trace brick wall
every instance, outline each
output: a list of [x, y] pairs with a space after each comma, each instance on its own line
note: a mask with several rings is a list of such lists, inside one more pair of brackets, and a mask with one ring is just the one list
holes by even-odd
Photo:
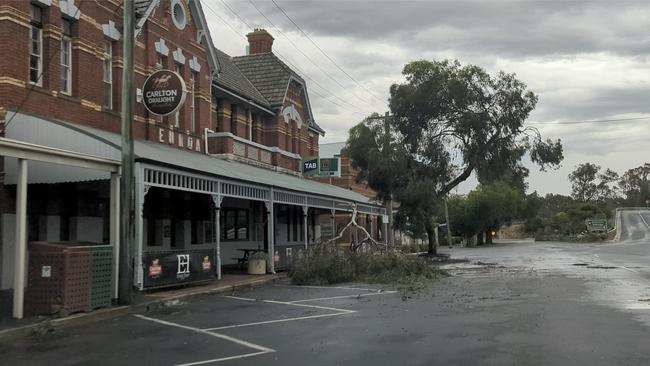
[[[80, 7], [81, 19], [73, 22], [72, 41], [72, 94], [68, 96], [60, 93], [60, 42], [62, 35], [62, 15], [56, 0], [48, 7], [43, 7], [43, 77], [42, 86], [35, 86], [26, 100], [30, 86], [28, 76], [30, 21], [30, 2], [19, 0], [4, 0], [0, 6], [0, 33], [13, 35], [10, 37], [0, 37], [0, 48], [4, 50], [0, 65], [0, 108], [15, 110], [25, 100], [20, 111], [39, 116], [81, 124], [118, 133], [120, 129], [120, 97], [122, 70], [122, 57], [121, 42], [113, 42], [113, 108], [109, 110], [103, 107], [104, 93], [102, 77], [104, 54], [104, 45], [107, 40], [102, 30], [102, 25], [112, 21], [121, 33], [121, 1], [115, 0], [74, 2]], [[190, 19], [182, 32], [176, 28], [171, 20], [170, 1], [163, 0], [147, 23], [136, 43], [134, 84], [141, 87], [148, 75], [156, 69], [156, 54], [155, 43], [162, 38], [169, 49], [165, 68], [174, 68], [173, 52], [180, 47], [186, 60], [180, 71], [189, 88], [190, 73], [189, 60], [196, 57], [201, 69], [196, 82], [195, 95], [188, 95], [184, 106], [180, 111], [181, 125], [177, 128], [161, 123], [160, 117], [150, 115], [141, 103], [135, 105], [134, 137], [159, 142], [158, 135], [160, 127], [186, 136], [183, 141], [187, 142], [188, 135], [194, 141], [203, 139], [201, 131], [206, 127], [210, 127], [211, 82], [205, 47], [196, 42], [197, 29]], [[191, 111], [190, 106], [193, 98], [196, 106], [196, 131], [190, 131]]]
[[[101, 27], [111, 21], [122, 34], [122, 20], [121, 0], [91, 1], [74, 1], [80, 8], [80, 19], [73, 22], [72, 39], [72, 95], [61, 94], [60, 45], [63, 29], [62, 15], [57, 0], [48, 7], [43, 7], [43, 77], [41, 86], [31, 86], [29, 81], [30, 2], [21, 0], [4, 0], [0, 6], [0, 33], [13, 35], [0, 38], [0, 48], [4, 50], [0, 63], [0, 110], [17, 110], [41, 117], [81, 124], [115, 133], [120, 133], [120, 95], [123, 64], [121, 42], [112, 42], [113, 64], [113, 106], [110, 110], [103, 106], [105, 97], [102, 77], [104, 58], [104, 46], [108, 40]], [[196, 80], [195, 95], [188, 94], [185, 104], [179, 111], [180, 126], [172, 126], [173, 118], [150, 115], [140, 102], [134, 106], [134, 136], [138, 139], [148, 140], [189, 151], [205, 153], [202, 129], [207, 128], [222, 132], [231, 132], [237, 136], [304, 156], [318, 155], [318, 135], [309, 131], [306, 124], [309, 119], [304, 91], [299, 83], [291, 82], [283, 107], [294, 105], [303, 124], [294, 119], [287, 122], [280, 111], [274, 116], [254, 111], [249, 122], [249, 106], [223, 98], [213, 98], [207, 52], [204, 46], [196, 42], [197, 28], [191, 20], [191, 12], [186, 8], [190, 20], [182, 31], [177, 29], [172, 20], [169, 0], [162, 0], [160, 5], [149, 19], [137, 40], [134, 52], [135, 62], [134, 84], [141, 87], [149, 74], [159, 68], [175, 69], [174, 51], [181, 49], [186, 61], [179, 71], [186, 82], [188, 91], [192, 90], [189, 60], [195, 57], [202, 68]], [[275, 165], [298, 172], [301, 166], [296, 160], [275, 154]], [[170, 52], [162, 59], [156, 51], [156, 43], [162, 40]], [[232, 150], [231, 146], [213, 146], [212, 152]], [[195, 129], [191, 132], [192, 100], [196, 118]]]

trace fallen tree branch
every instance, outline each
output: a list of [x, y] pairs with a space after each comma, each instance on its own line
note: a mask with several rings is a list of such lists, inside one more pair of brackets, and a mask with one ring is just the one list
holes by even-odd
[[360, 229], [365, 233], [366, 237], [361, 241], [368, 240], [373, 241], [373, 244], [380, 246], [385, 246], [373, 239], [372, 237], [365, 228], [361, 226], [356, 222], [358, 210], [357, 212], [357, 205], [353, 203], [352, 208], [352, 214], [351, 221], [344, 226], [339, 235], [325, 242], [325, 244], [329, 244], [333, 242], [335, 243], [338, 239], [342, 238], [346, 230], [350, 228], [350, 226], [354, 226], [359, 229]]

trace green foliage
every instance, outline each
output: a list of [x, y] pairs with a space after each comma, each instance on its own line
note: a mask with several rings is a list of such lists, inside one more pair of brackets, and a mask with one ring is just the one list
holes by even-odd
[[398, 247], [399, 251], [403, 253], [417, 253], [426, 252], [428, 249], [428, 245], [424, 244], [414, 243], [415, 244], [406, 245], [402, 245]]
[[[528, 171], [520, 163], [526, 152], [542, 171], [548, 167], [557, 167], [563, 158], [561, 141], [543, 140], [536, 129], [523, 126], [537, 102], [537, 96], [512, 74], [501, 72], [493, 76], [479, 67], [471, 65], [463, 66], [457, 61], [414, 61], [405, 66], [402, 72], [407, 82], [391, 85], [389, 102], [393, 117], [371, 116], [350, 130], [346, 151], [360, 172], [358, 178], [367, 181], [370, 187], [377, 191], [379, 198], [385, 201], [392, 198], [401, 205], [395, 222], [419, 235], [426, 232], [430, 245], [430, 252], [436, 252], [433, 243], [434, 222], [442, 198], [472, 174], [476, 173], [481, 183], [488, 184], [501, 179], [523, 195]], [[502, 218], [492, 212], [489, 219], [498, 221]]]
[[408, 255], [395, 251], [370, 254], [351, 251], [339, 248], [330, 244], [317, 244], [310, 247], [306, 253], [295, 258], [290, 264], [289, 273], [293, 284], [306, 285], [317, 285], [359, 281], [392, 284], [402, 284], [435, 279], [446, 276], [445, 272], [438, 269], [424, 259], [416, 256]]
[[575, 169], [568, 177], [572, 185], [572, 197], [577, 200], [584, 202], [614, 199], [618, 196], [618, 191], [615, 184], [619, 179], [617, 172], [607, 169], [601, 173], [601, 167], [595, 164], [587, 162], [588, 163], [579, 164]]
[[[586, 219], [606, 219], [612, 222], [614, 209], [616, 204], [612, 200], [602, 201], [583, 202], [568, 196], [553, 194], [549, 194], [544, 197], [537, 197], [535, 205], [539, 206], [536, 216], [529, 217], [525, 226], [527, 232], [535, 234], [536, 238], [540, 240], [544, 239], [549, 240], [578, 240], [579, 237], [584, 237], [586, 229], [585, 222]], [[589, 240], [596, 239], [592, 235]]]
[[645, 163], [645, 164], [636, 168], [630, 169], [622, 175], [619, 181], [619, 186], [627, 201], [627, 205], [632, 206], [646, 206], [646, 201], [650, 199], [650, 163]]
[[465, 236], [470, 236], [490, 230], [497, 229], [502, 225], [508, 223], [526, 213], [526, 209], [525, 196], [516, 188], [502, 181], [497, 181], [490, 184], [481, 184], [473, 191], [466, 196], [454, 196], [449, 199], [448, 203], [450, 215], [450, 221], [453, 223], [452, 228], [456, 233]]

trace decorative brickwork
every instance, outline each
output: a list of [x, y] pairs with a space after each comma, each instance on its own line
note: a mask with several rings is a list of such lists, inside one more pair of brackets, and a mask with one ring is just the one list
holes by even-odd
[[238, 142], [234, 142], [233, 145], [233, 152], [235, 155], [242, 156], [246, 156], [246, 146], [242, 143]]
[[261, 151], [260, 156], [260, 161], [267, 164], [271, 164], [271, 153], [266, 151]]
[[258, 153], [259, 155], [259, 149], [249, 146], [247, 149], [247, 157], [251, 159], [258, 160], [259, 160]]
[[[13, 36], [0, 38], [0, 48], [4, 51], [0, 66], [0, 107], [12, 111], [21, 106], [21, 111], [41, 117], [86, 125], [116, 133], [120, 132], [120, 95], [122, 72], [122, 52], [121, 41], [114, 41], [105, 34], [103, 25], [109, 27], [111, 23], [119, 31], [122, 21], [119, 1], [75, 1], [81, 15], [78, 20], [72, 22], [72, 90], [69, 96], [61, 93], [59, 56], [62, 27], [62, 13], [58, 2], [53, 2], [43, 13], [42, 62], [43, 68], [41, 86], [30, 86], [29, 81], [29, 52], [31, 2], [22, 0], [5, 0], [0, 7], [0, 33]], [[210, 128], [211, 76], [206, 47], [197, 42], [198, 26], [190, 15], [187, 26], [181, 31], [172, 26], [169, 1], [163, 0], [148, 20], [145, 28], [138, 38], [134, 55], [136, 72], [134, 78], [134, 84], [140, 88], [149, 72], [161, 67], [175, 69], [172, 50], [181, 50], [186, 60], [190, 60], [202, 70], [196, 76], [195, 98], [189, 94], [184, 106], [179, 113], [180, 127], [177, 132], [185, 136], [180, 139], [176, 136], [174, 143], [163, 142], [184, 150], [204, 153], [203, 149], [196, 150], [196, 141], [203, 141], [203, 128]], [[168, 130], [171, 119], [151, 116], [139, 102], [134, 109], [135, 114], [134, 137], [161, 143], [158, 134], [158, 127]], [[106, 42], [112, 44], [112, 109], [104, 108], [107, 90], [103, 77]], [[162, 39], [170, 50], [164, 65], [160, 65], [155, 43]], [[190, 66], [187, 62], [178, 69], [188, 84], [191, 77]], [[191, 131], [192, 112], [194, 112], [195, 130]], [[192, 149], [188, 149], [188, 137], [192, 139]], [[157, 126], [147, 123], [153, 117]], [[29, 97], [21, 105], [29, 90]]]

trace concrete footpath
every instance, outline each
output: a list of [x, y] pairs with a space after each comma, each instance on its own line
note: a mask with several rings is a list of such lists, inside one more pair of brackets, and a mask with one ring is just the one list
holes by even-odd
[[87, 313], [80, 313], [58, 318], [54, 317], [33, 317], [20, 320], [10, 319], [0, 319], [0, 344], [34, 334], [46, 333], [52, 330], [82, 325], [122, 316], [139, 311], [147, 311], [159, 308], [171, 302], [189, 299], [195, 296], [231, 292], [241, 288], [254, 287], [274, 282], [287, 276], [284, 272], [278, 274], [256, 275], [234, 274], [224, 275], [221, 280], [205, 284], [165, 290], [155, 290], [134, 294], [134, 305], [116, 306], [97, 310]]

